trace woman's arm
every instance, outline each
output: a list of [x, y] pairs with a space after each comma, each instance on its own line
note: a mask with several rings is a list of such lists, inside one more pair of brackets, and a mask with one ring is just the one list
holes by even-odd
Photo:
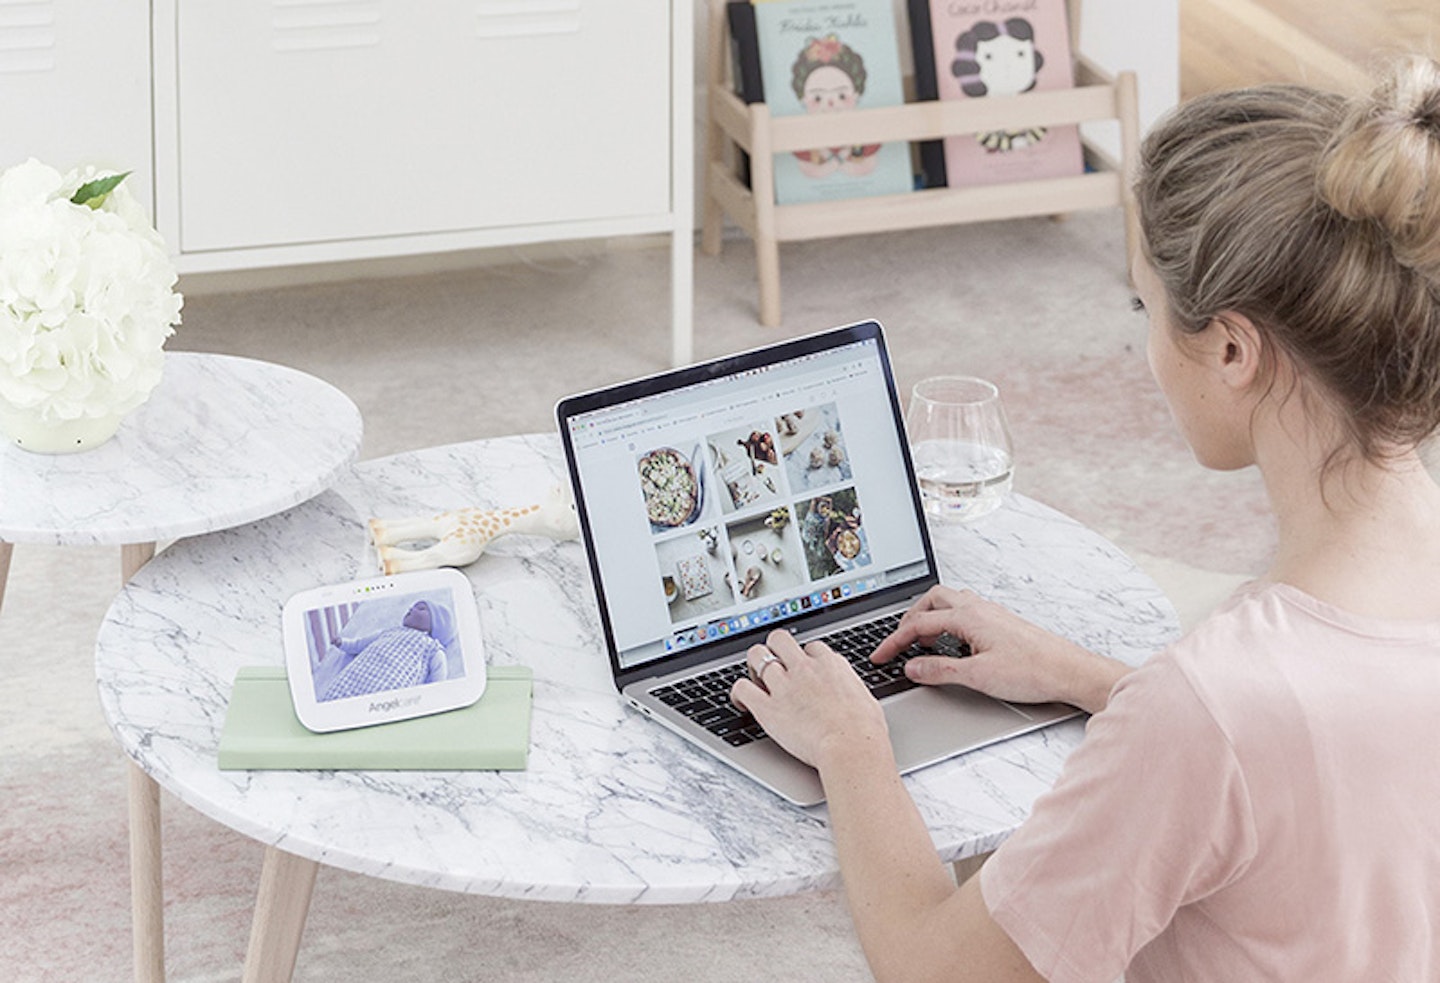
[[945, 633], [967, 641], [973, 653], [969, 658], [916, 657], [906, 664], [906, 675], [926, 685], [961, 684], [1004, 700], [1033, 703], [1059, 701], [1095, 713], [1104, 708], [1114, 685], [1132, 669], [1124, 663], [1099, 655], [1028, 622], [1003, 607], [969, 592], [936, 586], [905, 614], [895, 632], [878, 646], [871, 659], [878, 663], [888, 662], [916, 643], [929, 644]]
[[[972, 980], [999, 983], [1041, 980], [1026, 959], [989, 915], [975, 878], [958, 890], [936, 853], [928, 831], [898, 775], [882, 711], [845, 660], [820, 642], [801, 648], [787, 632], [777, 631], [748, 654], [751, 667], [762, 672], [763, 687], [745, 679], [735, 684], [732, 697], [751, 711], [774, 740], [818, 769], [826, 791], [831, 825], [853, 918], [865, 953], [878, 981]], [[773, 651], [782, 661], [760, 667], [765, 654]]]
[[984, 981], [988, 983], [1033, 983], [1042, 979], [990, 914], [981, 895], [978, 875], [957, 888], [938, 859], [931, 839], [894, 766], [887, 739], [882, 738], [883, 749], [869, 748], [838, 755], [821, 772], [848, 902], [863, 949], [878, 983], [936, 981]]

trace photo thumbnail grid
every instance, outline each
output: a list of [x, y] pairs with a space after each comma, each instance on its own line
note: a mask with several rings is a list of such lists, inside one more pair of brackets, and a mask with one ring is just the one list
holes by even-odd
[[797, 408], [745, 425], [718, 431], [685, 445], [653, 447], [636, 456], [637, 476], [655, 544], [658, 595], [668, 607], [671, 624], [679, 626], [704, 621], [732, 608], [764, 607], [764, 601], [804, 596], [807, 608], [812, 584], [871, 564], [871, 556], [838, 408], [833, 402]]

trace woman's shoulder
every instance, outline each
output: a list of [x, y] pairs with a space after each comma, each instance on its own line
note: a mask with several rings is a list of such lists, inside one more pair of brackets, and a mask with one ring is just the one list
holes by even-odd
[[1325, 632], [1324, 626], [1294, 607], [1279, 585], [1254, 580], [1242, 586], [1184, 636], [1155, 658], [1158, 665], [1172, 664], [1176, 673], [1208, 703], [1227, 691], [1251, 692], [1278, 660], [1306, 642], [1313, 643], [1315, 634]]
[[1258, 703], [1274, 698], [1284, 685], [1284, 672], [1277, 672], [1277, 657], [1297, 646], [1295, 634], [1271, 585], [1251, 581], [1240, 588], [1186, 634], [1125, 678], [1112, 695], [1112, 703], [1122, 694], [1131, 705], [1144, 705], [1145, 713], [1170, 731], [1191, 723], [1229, 736], [1235, 720], [1242, 720]]
[[1300, 658], [1311, 664], [1329, 659], [1342, 659], [1374, 647], [1412, 648], [1418, 652], [1440, 652], [1440, 621], [1393, 620], [1351, 612], [1282, 582], [1253, 581], [1242, 586], [1170, 650], [1190, 670], [1201, 674], [1223, 673], [1238, 666], [1253, 669], [1272, 660]]
[[1265, 739], [1274, 729], [1310, 715], [1317, 705], [1345, 699], [1363, 688], [1401, 685], [1411, 669], [1420, 670], [1440, 659], [1440, 624], [1388, 621], [1354, 614], [1324, 603], [1285, 583], [1258, 581], [1246, 584], [1184, 637], [1154, 659], [1152, 689], [1161, 694], [1178, 686], [1191, 696], [1234, 743]]

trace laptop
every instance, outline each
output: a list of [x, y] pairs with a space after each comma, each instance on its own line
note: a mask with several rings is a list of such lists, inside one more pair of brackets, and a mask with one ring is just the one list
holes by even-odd
[[[781, 749], [727, 694], [744, 670], [745, 651], [779, 627], [805, 642], [821, 638], [846, 655], [883, 705], [899, 767], [905, 772], [1074, 716], [1078, 710], [1062, 704], [1012, 705], [961, 687], [919, 687], [903, 676], [903, 658], [883, 666], [871, 666], [868, 655], [910, 605], [939, 580], [882, 328], [871, 320], [566, 398], [555, 409], [615, 686], [629, 705], [797, 805], [819, 804], [825, 797], [816, 771]], [[969, 654], [962, 640], [941, 636], [937, 650], [957, 658]]]

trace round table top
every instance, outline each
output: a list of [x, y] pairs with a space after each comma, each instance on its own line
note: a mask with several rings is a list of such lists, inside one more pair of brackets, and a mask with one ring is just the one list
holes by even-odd
[[255, 360], [212, 354], [167, 352], [162, 380], [145, 403], [124, 421], [114, 438], [91, 451], [55, 455], [30, 453], [8, 443], [0, 447], [0, 541], [57, 545], [124, 545], [195, 535], [238, 525], [287, 509], [327, 489], [358, 455], [362, 433], [361, 415], [353, 402], [335, 387], [295, 369]]
[[[537, 502], [566, 473], [556, 436], [505, 437], [365, 461], [317, 499], [253, 525], [177, 543], [139, 571], [108, 611], [97, 641], [97, 674], [104, 713], [124, 751], [161, 785], [201, 812], [268, 845], [332, 866], [420, 885], [495, 896], [606, 903], [672, 903], [779, 895], [832, 885], [839, 874], [823, 807], [796, 808], [627, 707], [613, 689], [582, 546], [522, 536], [503, 537], [465, 571], [478, 600], [488, 663], [529, 665], [535, 674], [529, 768], [510, 772], [250, 772], [217, 770], [216, 751], [234, 676], [244, 665], [283, 665], [279, 611], [288, 596], [307, 587], [371, 575], [378, 569], [363, 526], [371, 516], [398, 517], [466, 506], [499, 507]], [[1097, 651], [1137, 664], [1179, 634], [1175, 611], [1155, 584], [1112, 544], [1064, 515], [1016, 494], [998, 511], [970, 525], [938, 527], [934, 539], [947, 583], [968, 586]], [[1083, 722], [1074, 720], [928, 767], [905, 778], [944, 860], [990, 851], [1022, 821], [1083, 735]]]

